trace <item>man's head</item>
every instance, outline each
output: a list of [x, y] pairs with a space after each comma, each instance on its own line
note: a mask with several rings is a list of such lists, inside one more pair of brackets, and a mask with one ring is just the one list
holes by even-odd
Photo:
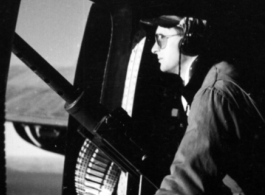
[[179, 66], [181, 57], [183, 61], [183, 57], [180, 56], [181, 54], [179, 47], [181, 40], [183, 37], [183, 30], [178, 28], [174, 27], [167, 28], [167, 27], [158, 26], [156, 31], [155, 38], [156, 39], [155, 43], [152, 48], [152, 53], [156, 54], [158, 58], [158, 60], [161, 66], [160, 67], [161, 71], [166, 72], [178, 74], [179, 72]]
[[150, 20], [147, 20], [143, 21], [143, 23], [154, 26], [158, 27], [157, 28], [155, 36], [155, 43], [152, 48], [152, 53], [156, 54], [158, 58], [158, 60], [161, 66], [160, 67], [161, 71], [166, 72], [168, 72], [178, 74], [179, 69], [178, 66], [180, 58], [179, 44], [184, 35], [184, 27], [180, 25], [181, 18], [177, 16], [172, 16], [164, 15], [157, 18], [154, 18]]
[[[190, 18], [183, 18], [176, 16], [171, 16], [165, 15], [155, 19], [146, 20], [142, 22], [153, 26], [157, 26], [155, 38], [155, 43], [152, 48], [152, 53], [156, 54], [158, 58], [160, 65], [161, 71], [166, 72], [178, 74], [181, 69], [182, 76], [187, 70], [187, 64], [195, 58], [194, 56], [198, 55], [196, 45], [197, 40], [201, 39], [194, 31], [201, 30], [199, 25], [205, 25], [196, 19]], [[194, 40], [195, 36], [195, 44], [193, 47]]]

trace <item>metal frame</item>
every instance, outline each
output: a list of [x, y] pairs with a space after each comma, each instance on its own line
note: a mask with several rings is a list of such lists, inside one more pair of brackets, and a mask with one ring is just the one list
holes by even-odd
[[5, 141], [4, 133], [5, 127], [4, 129], [5, 115], [5, 98], [7, 79], [11, 54], [11, 49], [13, 37], [17, 19], [20, 2], [20, 0], [5, 0], [0, 2], [0, 55], [0, 111], [0, 174], [0, 178], [1, 194], [6, 194], [6, 170], [5, 166], [6, 162], [5, 157], [5, 152], [4, 147], [5, 149], [4, 139]]

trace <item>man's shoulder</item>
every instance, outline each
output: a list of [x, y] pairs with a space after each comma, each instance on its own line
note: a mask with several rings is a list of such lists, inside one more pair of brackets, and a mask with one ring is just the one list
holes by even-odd
[[248, 96], [248, 91], [240, 81], [240, 76], [239, 72], [236, 68], [236, 67], [229, 63], [225, 61], [221, 61], [213, 65], [210, 69], [205, 77], [205, 78], [201, 87], [198, 91], [195, 96], [195, 98], [202, 98], [202, 95], [208, 92], [210, 92], [216, 95], [221, 96], [225, 98], [229, 101], [234, 101], [237, 99], [245, 98], [245, 96]]

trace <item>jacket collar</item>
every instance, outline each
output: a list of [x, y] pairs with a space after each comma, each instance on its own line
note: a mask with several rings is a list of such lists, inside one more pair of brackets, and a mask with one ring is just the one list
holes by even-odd
[[207, 85], [211, 85], [217, 80], [223, 80], [230, 81], [236, 83], [242, 87], [246, 89], [249, 89], [248, 84], [249, 84], [244, 76], [244, 71], [233, 65], [225, 61], [210, 60], [207, 60], [202, 58], [201, 58], [196, 59], [192, 66], [193, 72], [194, 72], [189, 82], [183, 89], [182, 93], [190, 106], [191, 104], [194, 96], [199, 89], [203, 86]]

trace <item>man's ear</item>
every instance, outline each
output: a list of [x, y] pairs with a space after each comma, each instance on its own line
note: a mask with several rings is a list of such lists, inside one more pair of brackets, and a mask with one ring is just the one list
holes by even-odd
[[184, 36], [181, 40], [179, 46], [181, 53], [182, 53], [189, 56], [194, 56], [199, 55], [202, 50], [202, 48], [204, 45], [206, 29], [207, 25], [206, 26], [206, 21], [204, 20], [199, 19], [190, 17], [184, 17], [180, 22], [179, 27], [180, 27], [184, 29]]

